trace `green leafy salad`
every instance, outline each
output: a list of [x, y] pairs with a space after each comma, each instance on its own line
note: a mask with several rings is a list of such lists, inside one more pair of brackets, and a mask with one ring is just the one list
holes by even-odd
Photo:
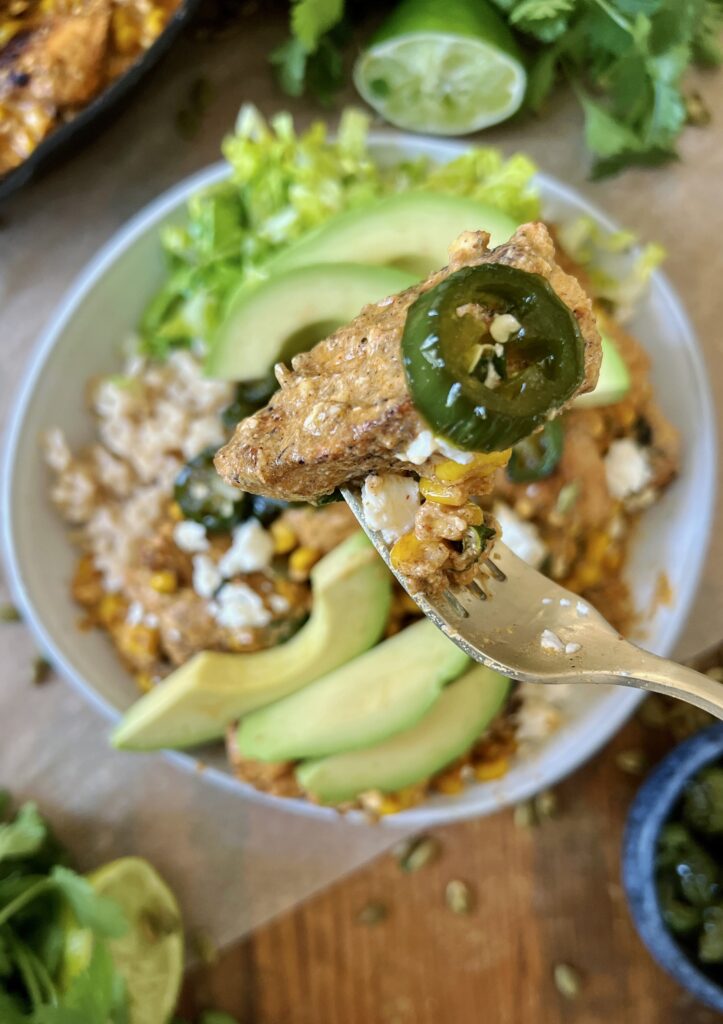
[[[252, 105], [242, 107], [233, 133], [224, 141], [223, 152], [231, 168], [228, 179], [191, 197], [187, 223], [167, 226], [161, 234], [169, 269], [167, 280], [148, 306], [139, 327], [143, 352], [161, 359], [172, 348], [181, 346], [208, 351], [236, 292], [248, 283], [265, 279], [269, 261], [287, 247], [342, 212], [361, 208], [383, 197], [419, 192], [471, 199], [487, 204], [519, 223], [541, 217], [540, 199], [534, 180], [536, 166], [522, 153], [506, 158], [494, 147], [472, 147], [452, 161], [439, 165], [427, 157], [377, 164], [368, 148], [369, 119], [357, 109], [343, 111], [335, 139], [330, 138], [325, 125], [319, 121], [302, 134], [296, 134], [291, 116], [282, 112], [267, 122]], [[582, 266], [594, 268], [594, 283], [600, 297], [624, 308], [630, 306], [662, 254], [656, 246], [639, 251], [630, 232], [607, 235], [588, 217], [565, 225], [565, 248]]]

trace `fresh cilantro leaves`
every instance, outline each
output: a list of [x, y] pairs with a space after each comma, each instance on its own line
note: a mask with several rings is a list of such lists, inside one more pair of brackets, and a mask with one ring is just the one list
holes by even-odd
[[527, 104], [532, 111], [539, 112], [559, 80], [570, 81], [584, 109], [586, 143], [594, 157], [593, 177], [601, 177], [632, 165], [654, 166], [677, 157], [676, 141], [689, 115], [682, 78], [692, 62], [717, 65], [723, 58], [717, 37], [723, 24], [723, 0], [493, 0], [519, 32], [532, 55]]
[[[122, 935], [128, 927], [123, 913], [114, 902], [97, 894], [89, 882], [65, 865], [66, 857], [33, 803], [25, 803], [12, 819], [0, 824], [0, 1021], [4, 1024], [128, 1024], [128, 1008], [124, 982], [113, 963], [106, 940]], [[80, 938], [88, 956], [70, 969], [68, 957], [74, 938]]]
[[343, 66], [341, 50], [345, 35], [343, 23], [345, 0], [292, 0], [290, 20], [292, 37], [270, 55], [270, 61], [275, 68], [280, 85], [289, 95], [300, 96], [307, 89], [323, 103], [327, 104], [343, 83]]

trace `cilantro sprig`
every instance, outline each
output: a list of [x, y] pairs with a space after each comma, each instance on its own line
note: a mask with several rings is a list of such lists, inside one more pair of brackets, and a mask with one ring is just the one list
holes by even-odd
[[[684, 77], [689, 66], [718, 67], [723, 61], [720, 36], [723, 25], [723, 0], [490, 0], [504, 16], [528, 56], [527, 110], [541, 114], [550, 101], [557, 83], [567, 82], [577, 94], [585, 115], [585, 140], [593, 158], [592, 177], [603, 177], [632, 165], [653, 166], [677, 158], [676, 142], [686, 123], [706, 123], [708, 111], [701, 118], [700, 99], [696, 94], [686, 95]], [[291, 0], [291, 38], [271, 55], [283, 89], [294, 96], [308, 90], [326, 103], [344, 81], [342, 53], [345, 28], [368, 17], [369, 5], [346, 0]]]
[[[33, 803], [25, 803], [13, 818], [0, 821], [0, 1020], [5, 1024], [128, 1024], [128, 1007], [124, 982], [113, 963], [105, 940], [123, 935], [128, 925], [118, 905], [95, 892], [90, 883], [67, 865], [67, 857]], [[69, 923], [89, 930], [92, 936], [92, 952], [85, 970], [66, 980], [62, 968]], [[0, 793], [0, 820], [5, 818], [9, 809], [9, 797]]]

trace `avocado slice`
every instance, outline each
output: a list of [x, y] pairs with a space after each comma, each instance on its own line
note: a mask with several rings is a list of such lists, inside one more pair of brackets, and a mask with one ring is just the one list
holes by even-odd
[[270, 273], [310, 264], [351, 261], [369, 264], [384, 264], [410, 271], [419, 279], [444, 266], [448, 260], [448, 247], [462, 231], [483, 230], [490, 232], [493, 247], [507, 241], [518, 225], [514, 219], [492, 206], [472, 199], [429, 192], [417, 191], [375, 200], [335, 216], [272, 259], [266, 267]]
[[386, 567], [363, 533], [357, 533], [326, 555], [311, 571], [313, 605], [309, 620], [290, 640], [276, 647], [250, 654], [200, 652], [170, 675], [130, 708], [112, 735], [112, 744], [119, 749], [148, 750], [191, 747], [222, 736], [227, 725], [248, 712], [280, 699], [351, 660], [377, 642], [387, 623], [391, 596], [390, 577]]
[[630, 390], [631, 384], [630, 372], [613, 339], [601, 329], [602, 357], [597, 385], [592, 392], [586, 393], [575, 398], [572, 404], [574, 408], [591, 408], [613, 404], [622, 400]]
[[304, 790], [322, 803], [336, 804], [355, 799], [360, 794], [371, 789], [392, 792], [424, 780], [445, 767], [468, 750], [501, 709], [509, 691], [509, 680], [484, 666], [475, 665], [460, 678], [446, 687], [432, 707], [416, 724], [381, 743], [362, 749], [304, 762], [296, 770], [297, 780]]
[[355, 659], [280, 702], [261, 709], [243, 719], [238, 730], [237, 747], [242, 756], [267, 761], [277, 761], [330, 754], [372, 745], [411, 726], [432, 706], [446, 683], [460, 675], [469, 663], [469, 658], [432, 623], [424, 618]]
[[264, 378], [278, 361], [287, 361], [298, 352], [308, 350], [317, 342], [356, 316], [364, 305], [375, 302], [403, 290], [416, 282], [416, 276], [395, 268], [351, 263], [337, 263], [293, 267], [273, 274], [265, 281], [242, 285], [231, 299], [224, 320], [215, 337], [205, 367], [206, 373], [215, 378], [241, 381]]

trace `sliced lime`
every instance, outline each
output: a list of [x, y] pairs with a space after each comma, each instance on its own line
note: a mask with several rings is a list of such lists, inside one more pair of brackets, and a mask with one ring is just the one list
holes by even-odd
[[183, 972], [183, 934], [180, 910], [173, 894], [152, 866], [144, 859], [129, 857], [113, 861], [87, 876], [96, 891], [113, 900], [121, 907], [130, 925], [129, 929], [122, 937], [108, 941], [108, 947], [118, 971], [126, 981], [130, 1007], [130, 1024], [166, 1024], [177, 1003]]
[[355, 64], [354, 81], [360, 95], [386, 120], [400, 128], [441, 135], [458, 135], [476, 131], [504, 120], [517, 111], [523, 100], [526, 84], [526, 73], [513, 37], [497, 12], [483, 0], [403, 0]]

